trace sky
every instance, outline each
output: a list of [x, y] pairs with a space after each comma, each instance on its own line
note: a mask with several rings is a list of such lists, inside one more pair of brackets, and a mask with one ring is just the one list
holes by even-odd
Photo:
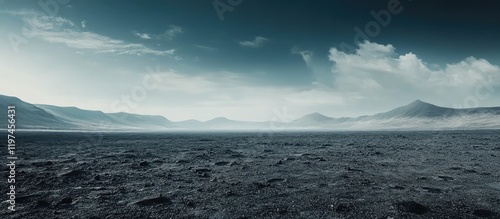
[[248, 121], [267, 121], [277, 118], [285, 122], [313, 112], [318, 112], [331, 117], [362, 116], [390, 110], [418, 99], [441, 106], [459, 108], [500, 106], [500, 19], [498, 15], [500, 4], [492, 0], [472, 1], [377, 0], [373, 1], [353, 0], [282, 1], [272, 0], [174, 0], [155, 1], [110, 0], [94, 1], [72, 0], [51, 0], [29, 1], [0, 0], [0, 94], [18, 97], [31, 103], [78, 107], [82, 109], [160, 115], [174, 121], [193, 119], [204, 121], [217, 117]]

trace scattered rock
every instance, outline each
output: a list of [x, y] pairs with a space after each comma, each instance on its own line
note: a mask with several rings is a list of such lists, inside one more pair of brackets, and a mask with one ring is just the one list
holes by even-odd
[[275, 178], [267, 180], [267, 184], [279, 182], [283, 182], [286, 181], [285, 179], [281, 178]]
[[406, 201], [404, 202], [400, 202], [396, 204], [399, 210], [405, 212], [413, 213], [418, 214], [423, 214], [427, 212], [428, 212], [428, 208], [425, 206], [414, 201]]
[[189, 200], [185, 200], [184, 203], [187, 207], [194, 208], [196, 207], [195, 203], [193, 202], [195, 201]]
[[261, 189], [262, 188], [268, 187], [271, 185], [267, 182], [264, 183], [260, 182], [255, 182], [253, 183], [257, 188]]
[[347, 212], [352, 211], [353, 208], [352, 205], [344, 203], [341, 203], [336, 206], [334, 206], [334, 208], [335, 212], [342, 213], [343, 213]]
[[214, 165], [219, 166], [225, 166], [231, 163], [225, 161], [221, 161], [219, 162], [214, 163]]
[[279, 207], [281, 208], [277, 208], [276, 211], [277, 213], [283, 215], [288, 213], [288, 210], [285, 208]]
[[231, 154], [230, 157], [233, 158], [244, 158], [245, 156], [239, 153], [235, 154]]
[[395, 186], [390, 186], [391, 189], [402, 190], [406, 189], [405, 188], [405, 187], [398, 185], [393, 185]]
[[198, 168], [194, 170], [196, 171], [195, 172], [200, 174], [203, 173], [207, 173], [211, 171], [210, 169], [206, 168]]
[[489, 210], [481, 209], [476, 209], [478, 210], [474, 210], [473, 214], [478, 217], [490, 217], [494, 216], [494, 212], [493, 212]]
[[347, 171], [360, 172], [365, 172], [362, 170], [349, 167], [346, 168]]
[[454, 180], [454, 178], [447, 176], [436, 176], [439, 178], [445, 181], [450, 181]]
[[76, 158], [72, 158], [67, 160], [61, 161], [61, 163], [70, 163], [77, 162]]
[[165, 197], [163, 197], [160, 193], [160, 195], [159, 197], [151, 198], [147, 198], [136, 202], [137, 205], [142, 206], [150, 206], [163, 204], [167, 204], [171, 203], [171, 200], [169, 198]]
[[149, 163], [146, 161], [142, 161], [138, 164], [143, 167], [148, 166], [149, 166]]
[[34, 166], [39, 167], [49, 166], [53, 165], [53, 162], [51, 161], [47, 161], [45, 162], [34, 162], [30, 165]]
[[442, 191], [442, 190], [438, 188], [426, 187], [422, 187], [422, 189], [428, 192], [433, 193], [441, 193]]
[[202, 172], [204, 173], [199, 173], [198, 176], [200, 177], [207, 178], [211, 176], [206, 172]]
[[58, 205], [71, 204], [73, 201], [74, 200], [70, 197], [66, 197], [62, 199], [58, 204]]
[[189, 163], [189, 161], [185, 160], [180, 159], [182, 160], [178, 160], [174, 163], [181, 164]]
[[225, 194], [225, 196], [229, 197], [234, 196], [236, 196], [236, 193], [232, 191], [226, 191]]
[[79, 169], [75, 169], [77, 170], [74, 170], [61, 174], [61, 176], [71, 178], [84, 177], [82, 176], [86, 175], [86, 171]]
[[48, 207], [50, 206], [50, 202], [49, 202], [46, 200], [45, 200], [41, 199], [43, 200], [38, 200], [37, 203], [37, 205], [35, 206], [40, 207]]
[[153, 163], [158, 163], [156, 164], [165, 163], [164, 161], [159, 159], [155, 159], [154, 161], [153, 159]]

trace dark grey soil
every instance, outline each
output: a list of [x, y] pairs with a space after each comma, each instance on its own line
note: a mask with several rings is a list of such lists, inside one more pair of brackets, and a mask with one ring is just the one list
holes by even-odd
[[[18, 160], [16, 178], [17, 182], [16, 213], [8, 211], [6, 202], [1, 203], [0, 218], [215, 218], [451, 218], [500, 218], [500, 131], [451, 131], [440, 132], [280, 133], [267, 136], [251, 133], [155, 133], [99, 134], [71, 133], [18, 133]], [[2, 193], [6, 195], [7, 167], [3, 165]]]

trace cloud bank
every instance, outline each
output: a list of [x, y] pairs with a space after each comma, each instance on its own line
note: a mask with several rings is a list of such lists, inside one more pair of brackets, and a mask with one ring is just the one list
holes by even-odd
[[81, 30], [86, 27], [85, 21], [81, 23], [81, 28], [70, 20], [60, 17], [42, 15], [36, 12], [28, 11], [16, 11], [9, 13], [20, 17], [26, 23], [28, 28], [23, 28], [23, 33], [26, 37], [33, 38], [37, 38], [52, 43], [60, 43], [72, 48], [79, 49], [91, 50], [97, 53], [109, 53], [135, 55], [146, 55], [146, 54], [162, 56], [167, 55], [172, 55], [175, 53], [175, 49], [165, 50], [158, 50], [152, 49], [142, 44], [134, 43], [129, 43], [122, 40], [115, 39], [92, 32]]
[[239, 44], [244, 47], [258, 48], [262, 47], [264, 43], [265, 43], [270, 40], [266, 38], [261, 36], [256, 36], [254, 40], [250, 41], [239, 41]]
[[428, 99], [438, 103], [442, 100], [451, 100], [460, 104], [468, 96], [473, 95], [478, 96], [477, 99], [487, 99], [492, 96], [487, 93], [493, 93], [500, 84], [500, 67], [492, 64], [486, 60], [473, 57], [469, 57], [459, 62], [436, 67], [421, 60], [416, 54], [410, 53], [400, 55], [396, 53], [396, 48], [390, 44], [384, 45], [366, 41], [359, 44], [359, 48], [352, 55], [332, 47], [329, 52], [329, 60], [333, 62], [332, 72], [335, 77], [335, 89], [339, 91], [350, 91], [365, 99], [373, 98], [381, 100], [393, 98], [408, 99]]

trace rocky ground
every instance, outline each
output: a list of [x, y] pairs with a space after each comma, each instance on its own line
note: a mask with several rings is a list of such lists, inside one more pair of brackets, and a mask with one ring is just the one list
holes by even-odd
[[[276, 133], [270, 136], [253, 133], [144, 133], [103, 134], [97, 133], [18, 133], [18, 147], [16, 212], [7, 211], [8, 202], [1, 202], [0, 218], [216, 218], [451, 218], [500, 218], [500, 136], [498, 131], [451, 131], [447, 132], [414, 132]], [[6, 193], [8, 169], [3, 165], [2, 193]]]

